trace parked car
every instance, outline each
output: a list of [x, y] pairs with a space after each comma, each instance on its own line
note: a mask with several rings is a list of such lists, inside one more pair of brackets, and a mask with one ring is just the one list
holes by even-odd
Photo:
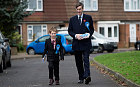
[[3, 54], [2, 47], [1, 47], [3, 42], [0, 38], [0, 73], [4, 72], [3, 71], [3, 61], [2, 56]]
[[134, 46], [136, 50], [140, 50], [140, 40], [139, 41], [135, 41], [137, 42], [134, 44]]
[[[40, 54], [42, 54], [44, 52], [45, 46], [45, 40], [51, 37], [50, 36], [49, 34], [47, 35], [45, 35], [40, 37], [36, 40], [32, 42], [27, 46], [26, 51], [29, 55]], [[56, 34], [57, 38], [61, 38], [61, 40], [63, 48], [63, 54], [68, 53], [72, 53], [73, 52], [72, 47], [72, 37], [70, 35], [66, 34], [57, 34], [57, 36]]]
[[117, 43], [118, 42], [113, 42], [113, 40], [111, 39], [109, 39], [100, 34], [95, 31], [94, 32], [94, 33], [91, 38], [92, 43], [92, 47], [91, 52], [96, 51], [100, 53], [104, 52], [105, 51], [109, 52], [113, 52], [115, 48], [116, 50], [118, 48]]
[[[4, 36], [0, 31], [0, 50], [2, 50], [2, 62], [1, 60], [2, 66], [1, 64], [2, 67], [0, 68], [6, 69], [7, 67], [11, 67], [11, 49], [9, 43], [9, 39], [4, 37]], [[2, 72], [2, 69], [1, 70]]]

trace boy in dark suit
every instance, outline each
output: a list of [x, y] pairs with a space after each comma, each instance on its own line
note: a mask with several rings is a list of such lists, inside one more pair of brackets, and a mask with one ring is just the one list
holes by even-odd
[[[89, 57], [91, 45], [91, 37], [94, 31], [93, 22], [92, 17], [89, 15], [83, 14], [83, 9], [84, 5], [83, 4], [79, 2], [80, 3], [77, 3], [76, 7], [77, 15], [74, 16], [70, 18], [68, 31], [70, 36], [74, 37], [73, 38], [72, 48], [75, 52], [75, 59], [78, 72], [79, 76], [79, 80], [78, 83], [80, 83], [80, 84], [84, 82], [84, 78], [85, 80], [85, 84], [89, 84], [90, 81], [91, 83], [90, 70]], [[84, 36], [86, 35], [86, 37], [82, 37]]]
[[[48, 39], [46, 39], [45, 43], [45, 47], [44, 52], [42, 57], [44, 58], [44, 55], [47, 54], [47, 58], [49, 71], [49, 76], [50, 82], [49, 80], [49, 85], [52, 85], [54, 83], [53, 74], [55, 77], [55, 81], [56, 85], [59, 85], [59, 62], [60, 60], [64, 60], [64, 58], [62, 46], [61, 39], [57, 38], [56, 37], [57, 29], [54, 27], [53, 27], [49, 30], [50, 38]], [[59, 56], [60, 54], [60, 58], [59, 60]]]

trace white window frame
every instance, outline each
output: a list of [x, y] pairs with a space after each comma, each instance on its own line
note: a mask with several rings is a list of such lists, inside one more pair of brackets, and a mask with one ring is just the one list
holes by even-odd
[[[35, 0], [37, 1], [36, 6], [38, 8], [34, 9], [30, 9], [29, 7], [29, 3], [28, 5], [28, 9], [27, 7], [26, 11], [43, 11], [43, 0]], [[39, 9], [38, 5], [39, 3], [37, 2], [41, 1], [41, 9]], [[28, 0], [28, 4], [29, 2], [29, 0]]]
[[[47, 35], [47, 30], [47, 26], [46, 25], [42, 25], [42, 26], [41, 25], [42, 29], [41, 32], [42, 30], [42, 35], [45, 35], [43, 31], [44, 30], [45, 30]], [[46, 27], [45, 29], [43, 26], [44, 26]]]
[[[120, 21], [99, 21], [98, 24], [98, 33], [100, 33], [100, 27], [104, 27], [104, 36], [110, 39], [113, 39], [114, 42], [119, 42], [119, 25]], [[112, 36], [110, 37], [108, 37], [108, 27], [111, 27], [112, 31], [111, 29]], [[114, 36], [114, 29], [115, 25], [117, 28], [117, 37]]]
[[[91, 8], [89, 9], [85, 9], [85, 4], [86, 0], [79, 0], [80, 3], [81, 1], [84, 5], [84, 11], [98, 11], [98, 0], [90, 0], [90, 2]], [[95, 10], [93, 7], [93, 2], [95, 1], [96, 2], [96, 6], [97, 6]]]
[[[41, 25], [27, 25], [27, 38], [28, 41], [32, 41], [33, 39], [33, 26], [41, 26], [41, 36], [45, 35], [43, 34], [43, 30], [46, 30], [46, 35], [47, 33], [47, 25], [42, 24], [44, 25], [39, 24]], [[30, 40], [29, 37], [29, 33], [28, 35], [29, 32], [28, 31], [31, 30], [32, 34], [32, 38]], [[43, 28], [43, 26], [46, 26], [46, 28]], [[31, 28], [28, 27], [31, 26]]]
[[21, 28], [20, 29], [21, 40], [21, 42], [23, 38], [22, 37], [22, 25], [21, 24], [17, 25]]
[[[140, 0], [128, 0], [124, 0], [124, 11], [129, 11], [132, 12], [130, 11], [134, 12], [132, 11], [140, 12]], [[127, 10], [126, 5], [127, 1], [129, 4], [128, 3], [129, 6]], [[137, 2], [139, 1], [139, 3]], [[138, 9], [138, 7], [139, 7], [139, 8]]]

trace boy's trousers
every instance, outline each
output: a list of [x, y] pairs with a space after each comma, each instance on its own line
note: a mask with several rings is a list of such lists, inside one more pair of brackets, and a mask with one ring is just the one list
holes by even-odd
[[53, 79], [53, 74], [55, 76], [55, 80], [59, 80], [59, 61], [50, 61], [48, 63], [50, 64], [48, 65], [49, 71], [49, 79]]

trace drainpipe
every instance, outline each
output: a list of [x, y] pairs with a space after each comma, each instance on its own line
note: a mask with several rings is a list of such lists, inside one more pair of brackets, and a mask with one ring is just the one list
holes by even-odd
[[[130, 33], [128, 37], [126, 33], [127, 33], [127, 29], [126, 25], [127, 26], [125, 21], [125, 26], [124, 33], [125, 37], [124, 35], [124, 40], [125, 48], [128, 48], [129, 47], [130, 39]], [[130, 32], [128, 28], [128, 34]]]

